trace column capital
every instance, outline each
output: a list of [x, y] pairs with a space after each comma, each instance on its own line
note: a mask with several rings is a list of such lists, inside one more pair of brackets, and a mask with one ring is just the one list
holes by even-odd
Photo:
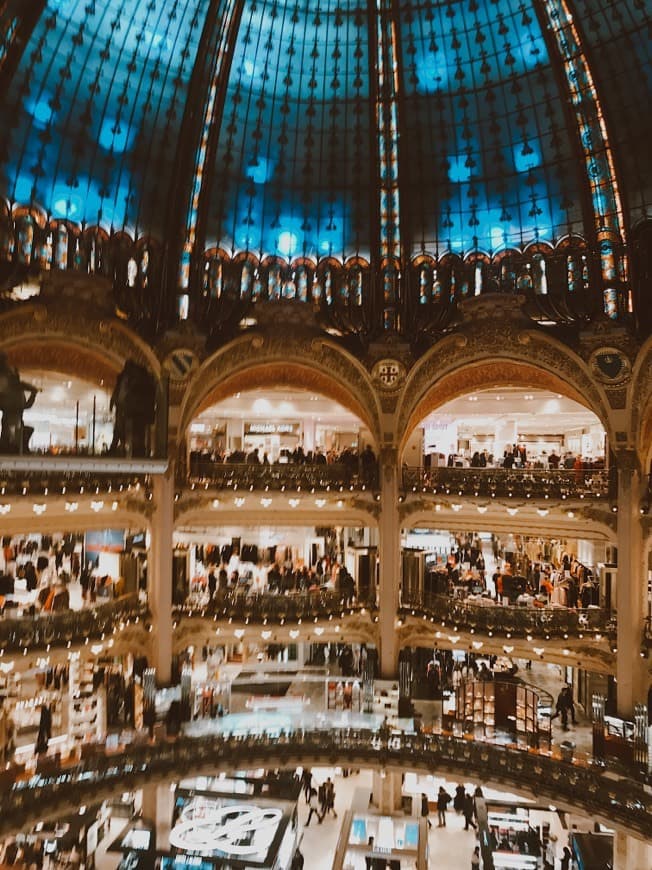
[[641, 473], [641, 466], [639, 457], [636, 450], [628, 448], [614, 451], [616, 459], [616, 464], [619, 472], [634, 473]]

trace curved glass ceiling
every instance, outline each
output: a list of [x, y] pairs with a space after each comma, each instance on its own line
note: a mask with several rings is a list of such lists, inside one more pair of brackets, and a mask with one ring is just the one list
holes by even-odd
[[[590, 109], [608, 137], [630, 218], [639, 219], [652, 203], [648, 150], [652, 125], [649, 4], [636, 0], [528, 0], [381, 0], [367, 4], [350, 0], [235, 0], [230, 9], [236, 34], [214, 75], [216, 118], [205, 134], [201, 161], [182, 144], [201, 141], [196, 120], [203, 112], [187, 110], [188, 95], [206, 101], [206, 77], [195, 70], [197, 58], [207, 56], [203, 39], [223, 4], [208, 0], [48, 0], [19, 55], [22, 4], [11, 0], [1, 9], [0, 67], [9, 80], [1, 99], [0, 191], [11, 204], [38, 204], [50, 217], [163, 238], [174, 224], [182, 235], [188, 207], [171, 200], [177, 177], [187, 178], [187, 189], [198, 191], [200, 240], [206, 246], [285, 257], [379, 257], [388, 234], [400, 240], [404, 254], [487, 251], [542, 241], [554, 243], [572, 232], [589, 237], [600, 227], [595, 186], [589, 177], [593, 163], [577, 128], [581, 110], [573, 108], [572, 70], [588, 63], [599, 99]], [[584, 53], [580, 63], [559, 56], [563, 29], [549, 26], [560, 13], [571, 13]], [[397, 119], [398, 135], [378, 136], [387, 118]], [[398, 177], [399, 202], [387, 207], [395, 171]], [[400, 213], [400, 228], [387, 226]], [[594, 115], [601, 105], [606, 118]]]
[[14, 203], [38, 203], [50, 216], [113, 229], [127, 228], [139, 234], [164, 234], [161, 220], [168, 208], [167, 198], [190, 78], [210, 0], [48, 0], [30, 39], [3, 103], [0, 122], [8, 137], [1, 181], [6, 197]]

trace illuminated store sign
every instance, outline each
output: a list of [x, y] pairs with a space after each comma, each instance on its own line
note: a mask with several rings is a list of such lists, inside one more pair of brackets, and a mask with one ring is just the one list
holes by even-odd
[[299, 435], [301, 431], [301, 424], [298, 422], [281, 422], [277, 423], [265, 422], [245, 422], [244, 427], [244, 435]]
[[183, 809], [177, 823], [170, 833], [170, 845], [182, 851], [210, 855], [217, 851], [228, 857], [240, 857], [266, 854], [277, 830], [283, 814], [282, 809], [270, 808], [263, 808], [253, 805], [220, 805], [216, 802], [202, 798], [196, 798]]

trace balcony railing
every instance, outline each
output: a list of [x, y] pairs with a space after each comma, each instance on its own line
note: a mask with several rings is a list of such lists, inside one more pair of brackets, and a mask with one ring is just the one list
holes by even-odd
[[535, 635], [546, 639], [603, 635], [613, 637], [616, 633], [616, 620], [609, 612], [598, 608], [577, 609], [558, 607], [524, 607], [516, 605], [501, 606], [492, 604], [482, 605], [444, 595], [424, 593], [412, 593], [404, 591], [401, 596], [400, 612], [404, 615], [419, 615], [453, 628], [487, 634], [509, 635], [513, 637]]
[[202, 485], [219, 489], [262, 491], [282, 491], [337, 492], [374, 489], [377, 485], [377, 471], [376, 467], [366, 472], [358, 468], [358, 463], [353, 467], [342, 463], [316, 464], [272, 463], [274, 464], [216, 462], [191, 457], [189, 468], [189, 483], [194, 486]]
[[76, 611], [68, 610], [19, 618], [7, 616], [0, 618], [0, 648], [6, 651], [22, 651], [26, 649], [42, 649], [70, 644], [83, 643], [86, 639], [93, 640], [109, 634], [118, 626], [128, 621], [145, 620], [148, 615], [148, 609], [146, 605], [139, 603], [138, 596], [134, 594], [124, 596], [110, 602]]
[[[150, 463], [140, 474], [136, 471], [132, 462], [125, 460], [88, 460], [94, 464], [93, 470], [84, 467], [85, 460], [73, 457], [60, 458], [48, 457], [43, 460], [45, 466], [39, 468], [39, 459], [35, 457], [32, 470], [8, 467], [0, 456], [0, 497], [11, 496], [66, 496], [110, 494], [116, 496], [127, 491], [147, 490], [151, 484], [150, 474], [162, 470], [164, 466], [154, 460], [136, 460], [139, 464]], [[121, 470], [120, 463], [126, 467]]]
[[[189, 601], [175, 609], [174, 614], [177, 620], [186, 617], [227, 618], [237, 622], [260, 624], [267, 623], [281, 624], [288, 622], [302, 620], [327, 619], [331, 617], [341, 617], [370, 608], [369, 603], [350, 598], [343, 597], [341, 593], [325, 591], [299, 592], [249, 594], [245, 592], [229, 592], [219, 594], [206, 603]], [[370, 609], [375, 611], [375, 602]]]
[[610, 472], [603, 469], [559, 470], [438, 467], [434, 468], [406, 467], [403, 471], [403, 487], [406, 492], [426, 492], [456, 496], [535, 498], [562, 500], [608, 498], [610, 493]]
[[523, 792], [626, 829], [648, 839], [652, 834], [652, 795], [646, 787], [644, 772], [633, 768], [625, 774], [585, 760], [567, 761], [546, 753], [471, 740], [467, 737], [439, 733], [382, 736], [376, 731], [364, 729], [331, 729], [324, 726], [317, 728], [213, 734], [196, 738], [183, 737], [174, 741], [149, 742], [144, 734], [137, 735], [142, 742], [125, 745], [120, 753], [106, 751], [102, 744], [84, 747], [84, 759], [67, 766], [54, 759], [41, 759], [36, 772], [31, 776], [10, 771], [0, 774], [0, 833], [17, 832], [41, 820], [79, 812], [79, 807], [154, 783], [201, 773], [256, 768], [309, 765], [380, 768], [433, 773], [473, 779], [508, 787], [510, 791]]

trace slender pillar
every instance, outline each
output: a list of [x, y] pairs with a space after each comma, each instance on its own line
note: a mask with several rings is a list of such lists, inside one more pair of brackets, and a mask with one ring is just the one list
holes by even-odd
[[148, 595], [153, 627], [152, 666], [156, 668], [157, 680], [160, 685], [168, 685], [171, 679], [172, 639], [172, 568], [173, 546], [174, 494], [174, 463], [170, 462], [168, 470], [165, 474], [153, 476], [153, 487], [154, 511], [152, 519], [148, 577]]
[[374, 771], [372, 782], [372, 805], [381, 813], [387, 815], [393, 815], [402, 810], [402, 778], [401, 773], [380, 771]]
[[648, 870], [652, 865], [652, 846], [642, 841], [618, 831], [615, 835], [614, 842], [614, 870]]
[[396, 679], [398, 670], [398, 643], [395, 625], [399, 601], [400, 555], [400, 519], [398, 509], [399, 483], [398, 474], [397, 451], [393, 448], [382, 450], [380, 465], [381, 512], [379, 526], [379, 603], [380, 653], [380, 668], [382, 679]]
[[642, 496], [640, 467], [634, 451], [623, 451], [618, 454], [618, 567], [617, 590], [617, 704], [619, 716], [629, 719], [633, 718], [635, 704], [646, 700], [646, 691], [645, 681], [647, 661], [640, 656], [644, 615], [645, 577], [643, 561], [643, 547], [640, 512], [640, 501]]

